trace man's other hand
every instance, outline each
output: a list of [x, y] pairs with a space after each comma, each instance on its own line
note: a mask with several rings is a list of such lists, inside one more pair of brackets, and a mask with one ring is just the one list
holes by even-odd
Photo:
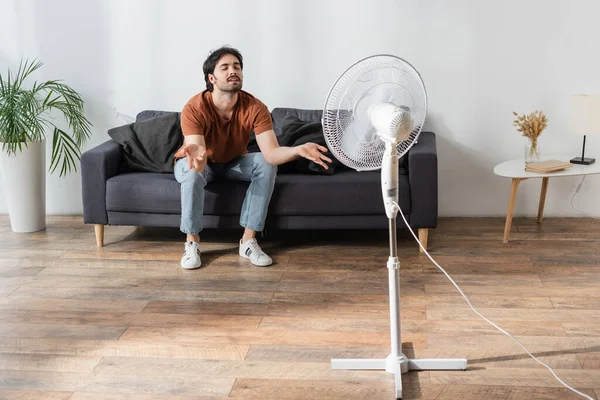
[[331, 164], [332, 160], [325, 156], [322, 152], [326, 152], [329, 150], [325, 147], [314, 143], [308, 143], [303, 144], [297, 147], [299, 156], [303, 157], [320, 165], [327, 170], [329, 168], [325, 161]]

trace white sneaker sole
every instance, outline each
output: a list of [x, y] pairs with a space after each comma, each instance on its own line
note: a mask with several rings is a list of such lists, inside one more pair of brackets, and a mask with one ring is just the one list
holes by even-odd
[[181, 268], [188, 270], [190, 270], [197, 269], [201, 267], [201, 262], [197, 265], [193, 264], [187, 265], [182, 262], [180, 264]]
[[270, 262], [264, 263], [256, 263], [251, 260], [251, 258], [245, 255], [240, 253], [240, 257], [250, 260], [251, 263], [256, 266], [263, 267], [270, 266], [272, 263], [272, 259]]

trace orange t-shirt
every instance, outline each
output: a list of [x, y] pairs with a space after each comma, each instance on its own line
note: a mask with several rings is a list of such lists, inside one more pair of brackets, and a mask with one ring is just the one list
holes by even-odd
[[[226, 120], [220, 116], [213, 101], [211, 92], [205, 90], [190, 99], [184, 107], [181, 113], [181, 126], [184, 137], [188, 135], [203, 135], [204, 137], [209, 160], [216, 163], [226, 163], [241, 155], [247, 153], [247, 147], [252, 129], [256, 135], [273, 129], [271, 115], [267, 107], [259, 100], [252, 95], [244, 91], [238, 92], [238, 99], [230, 119]], [[175, 158], [184, 157], [183, 146], [175, 153]]]

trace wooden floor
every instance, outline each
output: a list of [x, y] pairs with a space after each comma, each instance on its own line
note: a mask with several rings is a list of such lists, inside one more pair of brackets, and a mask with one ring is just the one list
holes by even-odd
[[[175, 229], [106, 227], [104, 249], [95, 248], [94, 227], [83, 225], [81, 217], [48, 217], [48, 230], [32, 234], [12, 234], [7, 216], [0, 216], [0, 399], [89, 400], [180, 400], [238, 397], [260, 399], [393, 399], [393, 377], [385, 372], [330, 370], [330, 358], [383, 358], [389, 353], [389, 325], [387, 287], [387, 232], [285, 232], [260, 242], [276, 263], [270, 268], [254, 267], [237, 255], [238, 232], [208, 232], [204, 238], [203, 270], [183, 271], [179, 266], [184, 237]], [[443, 219], [429, 237], [430, 254], [453, 276], [479, 311], [511, 333], [544, 362], [548, 363], [562, 379], [596, 399], [600, 394], [600, 223], [590, 219], [546, 219], [541, 226], [532, 219], [514, 219], [510, 244], [502, 245], [504, 219]], [[468, 371], [404, 373], [405, 399], [581, 399], [560, 385], [549, 372], [526, 354], [514, 342], [477, 317], [456, 290], [419, 249], [406, 230], [398, 237], [401, 260], [403, 347], [408, 357], [467, 357]]]

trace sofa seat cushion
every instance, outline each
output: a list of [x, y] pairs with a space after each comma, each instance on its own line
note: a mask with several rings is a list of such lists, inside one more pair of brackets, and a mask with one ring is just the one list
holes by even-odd
[[[381, 189], [381, 176], [379, 171], [371, 171], [359, 172], [348, 170], [331, 175], [287, 174], [278, 176], [269, 212], [270, 215], [313, 216], [339, 215], [381, 215], [385, 217]], [[180, 185], [175, 179], [173, 174], [147, 173], [127, 173], [112, 177], [107, 182], [106, 202], [108, 211], [123, 212], [135, 212], [165, 214], [181, 214], [180, 197]], [[213, 181], [206, 186], [204, 215], [239, 215], [249, 183], [232, 181]], [[410, 213], [410, 198], [408, 176], [400, 173], [399, 180], [399, 202], [404, 213]]]
[[[290, 175], [286, 174], [278, 176], [276, 186], [270, 206], [270, 212], [279, 215], [315, 216], [334, 215], [381, 215], [385, 217], [381, 186], [381, 176], [379, 171], [368, 171], [358, 172], [350, 170], [345, 170], [330, 176], [301, 174]], [[408, 176], [403, 174], [399, 178], [399, 203], [404, 213], [410, 213], [410, 198]]]
[[[128, 173], [115, 176], [107, 181], [107, 211], [156, 213], [165, 214], [181, 214], [180, 185], [176, 180], [173, 174], [145, 173]], [[248, 186], [248, 182], [211, 182], [206, 187], [204, 213], [210, 215], [239, 215]]]

